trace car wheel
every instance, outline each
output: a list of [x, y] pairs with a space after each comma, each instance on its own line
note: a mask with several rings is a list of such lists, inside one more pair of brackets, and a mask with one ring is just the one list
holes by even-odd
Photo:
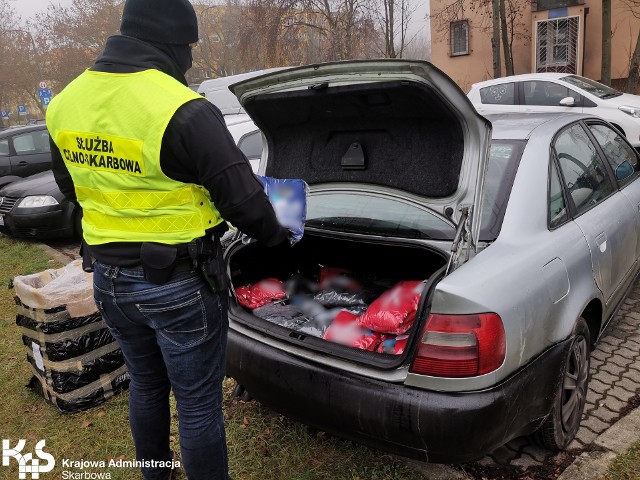
[[534, 440], [540, 445], [552, 450], [562, 450], [566, 448], [575, 436], [579, 428], [585, 404], [589, 378], [590, 356], [590, 347], [591, 343], [589, 330], [585, 320], [581, 317], [576, 324], [572, 337], [572, 342], [563, 366], [563, 376], [557, 391], [551, 412], [543, 424], [533, 435]]
[[238, 398], [242, 396], [242, 395], [245, 391], [245, 387], [242, 385], [238, 383], [236, 383], [236, 385], [232, 393], [232, 398]]

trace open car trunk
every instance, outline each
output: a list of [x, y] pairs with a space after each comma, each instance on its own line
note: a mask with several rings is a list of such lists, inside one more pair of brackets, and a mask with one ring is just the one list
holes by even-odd
[[[226, 253], [230, 275], [236, 294], [236, 302], [232, 301], [229, 310], [233, 320], [251, 328], [298, 346], [351, 360], [386, 368], [399, 366], [411, 348], [416, 332], [422, 327], [427, 312], [425, 306], [428, 291], [447, 262], [447, 256], [444, 252], [414, 242], [395, 240], [375, 241], [352, 237], [331, 235], [308, 228], [302, 240], [293, 247], [268, 248], [255, 241], [249, 244], [234, 243]], [[411, 316], [395, 330], [383, 325], [359, 325], [363, 316], [382, 305], [382, 318], [388, 319], [386, 308], [400, 318], [402, 307], [394, 303], [407, 292], [415, 292], [413, 306], [415, 318]], [[266, 279], [276, 279], [283, 283], [277, 299], [248, 306], [240, 292]], [[355, 323], [352, 329], [343, 327], [345, 318]], [[398, 283], [412, 288], [398, 293]]]

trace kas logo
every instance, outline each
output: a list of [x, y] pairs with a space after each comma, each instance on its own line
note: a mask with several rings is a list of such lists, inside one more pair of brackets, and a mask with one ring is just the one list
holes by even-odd
[[[19, 440], [14, 448], [10, 448], [10, 440], [2, 440], [2, 465], [6, 467], [10, 465], [10, 459], [13, 458], [18, 462], [19, 468], [19, 480], [27, 480], [27, 474], [31, 475], [30, 479], [40, 479], [40, 473], [46, 473], [52, 471], [55, 465], [55, 460], [52, 455], [43, 451], [45, 444], [45, 440], [39, 441], [35, 447], [35, 451], [38, 458], [34, 459], [32, 453], [28, 453], [23, 456], [21, 453], [25, 446], [27, 440]], [[41, 460], [46, 461], [46, 464], [40, 464]]]

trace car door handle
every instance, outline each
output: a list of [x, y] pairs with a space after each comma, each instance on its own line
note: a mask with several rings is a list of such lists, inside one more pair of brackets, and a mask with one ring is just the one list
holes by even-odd
[[17, 165], [22, 165], [20, 166], [28, 165], [28, 162], [26, 161], [21, 161], [20, 163], [19, 161]]
[[596, 237], [596, 242], [601, 253], [605, 253], [607, 246], [607, 241], [605, 233], [603, 232]]

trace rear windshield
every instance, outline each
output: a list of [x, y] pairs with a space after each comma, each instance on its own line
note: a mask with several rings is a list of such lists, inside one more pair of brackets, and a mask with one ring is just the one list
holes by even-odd
[[365, 192], [356, 192], [352, 193], [318, 193], [308, 197], [306, 225], [329, 230], [404, 238], [444, 240], [453, 239], [455, 232], [453, 226], [425, 208], [397, 199]]
[[570, 75], [560, 79], [570, 84], [602, 99], [613, 98], [622, 95], [622, 93], [608, 86], [587, 78], [575, 75]]
[[500, 232], [507, 204], [525, 141], [503, 140], [493, 140], [490, 151], [490, 157], [487, 172], [484, 183], [484, 187], [480, 241], [494, 241]]

